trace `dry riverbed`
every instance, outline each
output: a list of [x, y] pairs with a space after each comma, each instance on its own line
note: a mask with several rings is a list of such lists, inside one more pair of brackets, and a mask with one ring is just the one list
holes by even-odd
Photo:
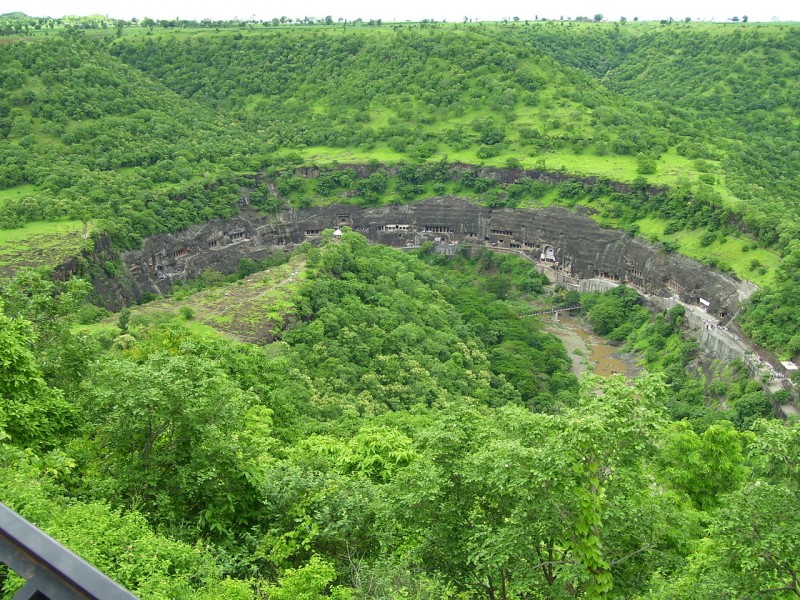
[[548, 317], [544, 317], [546, 331], [561, 339], [565, 346], [572, 363], [572, 372], [580, 378], [583, 373], [588, 370], [597, 375], [608, 376], [619, 373], [631, 377], [637, 375], [641, 370], [636, 364], [632, 356], [619, 352], [619, 348], [612, 345], [602, 338], [591, 331], [589, 327], [580, 319], [561, 315], [558, 322], [553, 321]]

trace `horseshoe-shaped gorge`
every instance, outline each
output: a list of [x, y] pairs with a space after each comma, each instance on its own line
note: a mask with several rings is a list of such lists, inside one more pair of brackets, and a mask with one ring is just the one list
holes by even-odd
[[[620, 230], [601, 227], [588, 216], [560, 207], [532, 209], [490, 208], [454, 196], [432, 197], [415, 203], [368, 208], [347, 204], [288, 210], [270, 216], [248, 209], [235, 218], [199, 224], [179, 232], [157, 235], [145, 240], [140, 249], [123, 253], [127, 272], [114, 283], [127, 303], [141, 299], [146, 293], [164, 294], [174, 282], [194, 278], [209, 268], [225, 274], [235, 272], [242, 257], [261, 259], [273, 253], [288, 250], [302, 243], [318, 241], [326, 229], [351, 228], [375, 243], [402, 249], [414, 249], [431, 242], [435, 251], [451, 255], [464, 246], [521, 255], [534, 263], [554, 284], [582, 292], [605, 291], [622, 283], [638, 290], [652, 310], [662, 310], [680, 302], [687, 306], [687, 324], [693, 329], [702, 348], [713, 357], [725, 361], [737, 359], [745, 363], [753, 376], [782, 369], [778, 364], [769, 365], [724, 326], [734, 319], [743, 303], [758, 287], [683, 255], [667, 252], [658, 246]], [[787, 378], [767, 385], [773, 391], [784, 388], [796, 392]], [[776, 406], [776, 413], [786, 416], [795, 413], [793, 405]], [[722, 328], [707, 327], [712, 320]]]
[[[683, 14], [638, 18], [575, 17], [561, 4], [558, 12], [479, 23], [460, 14], [414, 22], [263, 15], [265, 20], [116, 19], [106, 16], [47, 18], [13, 12], [0, 17], [0, 501], [142, 598], [487, 598], [707, 598], [800, 595], [800, 520], [790, 508], [800, 496], [798, 386], [800, 380], [800, 162], [800, 31], [789, 8], [697, 23]], [[0, 591], [53, 597], [53, 582], [89, 591], [95, 578], [65, 579], [61, 560], [17, 562], [30, 548], [0, 505]], [[92, 597], [132, 596], [105, 588]]]

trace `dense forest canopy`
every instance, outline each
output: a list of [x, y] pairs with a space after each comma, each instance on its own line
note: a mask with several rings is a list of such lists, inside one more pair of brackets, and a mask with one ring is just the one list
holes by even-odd
[[[769, 246], [795, 237], [795, 229], [773, 217], [775, 210], [796, 212], [796, 191], [790, 183], [797, 160], [797, 125], [792, 118], [795, 107], [796, 29], [784, 26], [705, 29], [701, 26], [680, 25], [640, 31], [633, 26], [596, 28], [583, 24], [554, 24], [525, 27], [476, 26], [416, 30], [407, 28], [232, 31], [160, 34], [84, 39], [77, 31], [62, 38], [10, 44], [3, 47], [3, 132], [13, 143], [6, 151], [3, 185], [44, 182], [36, 163], [53, 159], [53, 144], [86, 157], [80, 166], [118, 178], [126, 167], [155, 180], [187, 179], [210, 170], [203, 160], [241, 173], [270, 165], [270, 155], [279, 149], [319, 147], [305, 155], [336, 160], [351, 148], [395, 160], [449, 157], [483, 160], [514, 158], [523, 164], [561, 167], [632, 181], [639, 171], [651, 181], [677, 184], [682, 176], [695, 186], [693, 195], [710, 196], [736, 209], [752, 234]], [[183, 98], [165, 95], [164, 84]], [[53, 192], [73, 187], [63, 180]], [[231, 147], [230, 137], [238, 139], [237, 153]]]
[[[23, 266], [54, 266], [74, 256], [78, 272], [114, 277], [125, 265], [86, 259], [100, 242], [117, 251], [137, 247], [145, 237], [253, 209], [269, 213], [342, 201], [374, 207], [452, 193], [489, 206], [580, 208], [604, 225], [647, 237], [666, 251], [684, 251], [763, 286], [739, 318], [746, 333], [788, 359], [800, 353], [798, 138], [798, 27], [780, 24], [526, 22], [449, 24], [316, 21], [225, 22], [45, 20], [2, 14], [0, 48], [0, 482], [0, 499], [143, 598], [419, 598], [780, 598], [800, 595], [796, 546], [800, 523], [791, 510], [800, 490], [800, 431], [772, 417], [772, 400], [741, 364], [709, 365], [686, 332], [682, 306], [651, 315], [636, 292], [622, 285], [603, 295], [553, 290], [528, 261], [462, 245], [450, 258], [428, 246], [406, 253], [373, 245], [350, 229], [260, 261], [244, 258], [231, 276], [209, 271], [172, 289], [170, 297], [112, 314], [86, 301], [93, 293], [84, 279], [61, 280]], [[540, 307], [577, 307], [594, 331], [636, 355], [640, 377], [576, 377], [567, 350], [531, 312]], [[0, 566], [0, 595], [10, 598], [23, 585], [20, 577]]]

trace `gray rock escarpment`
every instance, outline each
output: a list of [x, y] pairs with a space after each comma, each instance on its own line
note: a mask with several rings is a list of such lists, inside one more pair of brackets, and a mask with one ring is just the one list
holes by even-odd
[[318, 237], [326, 228], [349, 227], [363, 234], [372, 242], [401, 248], [412, 247], [431, 242], [451, 251], [463, 244], [487, 247], [494, 250], [519, 253], [545, 265], [565, 283], [578, 287], [581, 281], [596, 279], [629, 283], [644, 293], [665, 297], [676, 296], [688, 303], [708, 302], [708, 311], [722, 318], [734, 314], [742, 301], [753, 293], [756, 287], [682, 255], [666, 253], [650, 243], [617, 230], [602, 228], [590, 218], [559, 207], [535, 209], [512, 209], [483, 207], [456, 197], [437, 197], [410, 204], [366, 208], [339, 204], [284, 212], [274, 215], [247, 213], [233, 219], [213, 221], [171, 234], [164, 234], [148, 238], [139, 250], [126, 252], [123, 257], [133, 281], [135, 300], [147, 292], [164, 293], [175, 280], [195, 277], [207, 269], [228, 273], [235, 271], [242, 257], [260, 258]]

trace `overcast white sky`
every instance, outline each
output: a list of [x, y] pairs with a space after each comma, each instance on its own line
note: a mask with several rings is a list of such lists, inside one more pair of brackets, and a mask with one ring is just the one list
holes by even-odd
[[499, 20], [506, 18], [532, 19], [536, 16], [553, 19], [602, 14], [609, 20], [638, 17], [642, 20], [689, 17], [693, 19], [724, 21], [733, 16], [747, 15], [751, 21], [800, 21], [800, 3], [795, 0], [763, 0], [758, 2], [750, 0], [673, 0], [663, 3], [627, 0], [567, 0], [536, 3], [529, 0], [402, 0], [398, 2], [382, 2], [378, 0], [295, 0], [283, 3], [272, 3], [262, 0], [227, 0], [212, 2], [193, 0], [161, 1], [153, 0], [1, 0], [0, 13], [20, 11], [32, 16], [52, 16], [102, 14], [115, 18], [150, 17], [156, 19], [171, 19], [177, 17], [189, 19], [230, 19], [235, 18], [264, 20], [282, 16], [293, 18], [334, 16], [349, 19], [417, 20], [426, 19], [461, 21], [467, 16], [475, 20]]

